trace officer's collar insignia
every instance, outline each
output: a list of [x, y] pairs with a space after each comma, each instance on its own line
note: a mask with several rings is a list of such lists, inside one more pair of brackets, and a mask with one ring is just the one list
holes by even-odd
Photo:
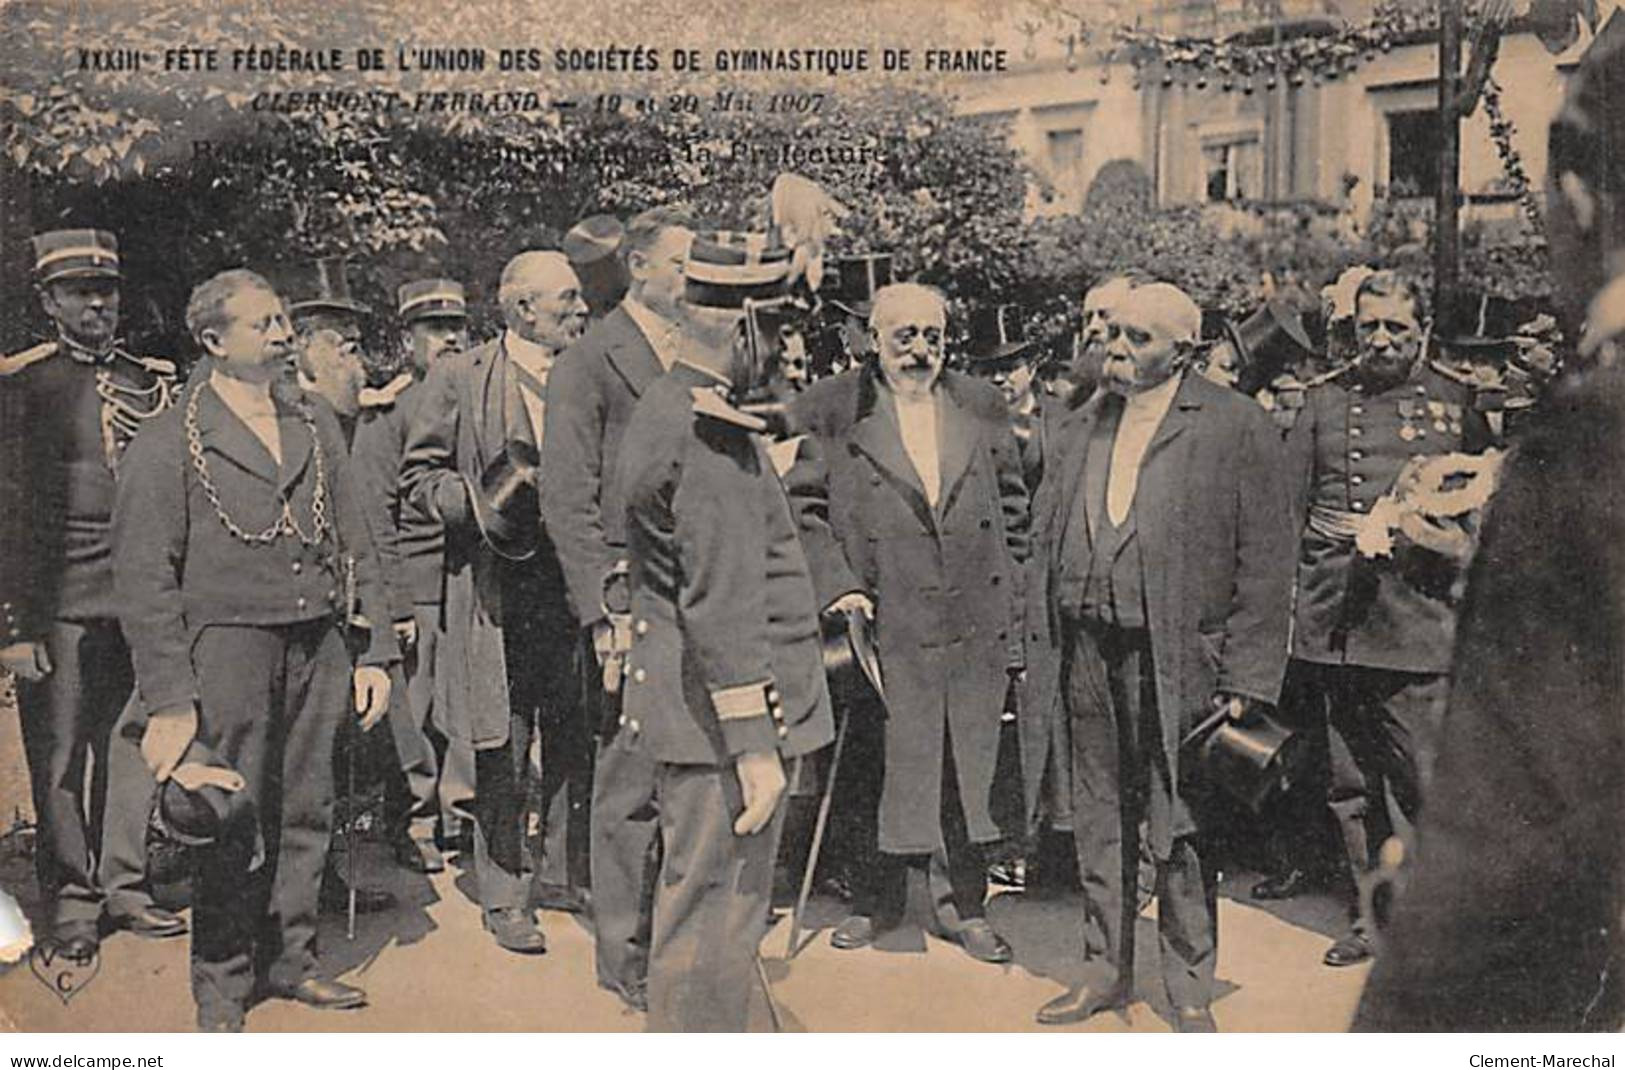
[[708, 387], [694, 387], [689, 390], [693, 401], [693, 410], [696, 414], [705, 416], [759, 433], [767, 431], [768, 425], [764, 419], [741, 411], [732, 405], [719, 390]]
[[387, 384], [378, 388], [365, 388], [359, 392], [359, 402], [362, 408], [375, 408], [386, 407], [396, 402], [401, 394], [414, 382], [414, 377], [408, 372], [403, 372]]
[[45, 341], [16, 354], [0, 357], [0, 379], [20, 372], [30, 366], [57, 353], [60, 347], [57, 341]]

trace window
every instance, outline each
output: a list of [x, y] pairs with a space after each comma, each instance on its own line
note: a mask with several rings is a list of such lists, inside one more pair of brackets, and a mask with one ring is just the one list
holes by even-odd
[[1387, 114], [1388, 130], [1388, 186], [1392, 196], [1430, 196], [1437, 187], [1439, 170], [1437, 110], [1394, 111]]
[[1256, 175], [1258, 160], [1258, 145], [1254, 139], [1207, 143], [1202, 149], [1204, 173], [1203, 199], [1211, 203], [1245, 199], [1259, 195]]
[[1047, 157], [1051, 175], [1057, 184], [1070, 188], [1078, 184], [1081, 174], [1083, 162], [1083, 131], [1079, 129], [1049, 130], [1046, 135]]

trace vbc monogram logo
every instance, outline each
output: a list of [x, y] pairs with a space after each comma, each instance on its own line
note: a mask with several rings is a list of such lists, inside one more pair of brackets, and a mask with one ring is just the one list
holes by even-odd
[[87, 987], [99, 971], [99, 952], [93, 948], [78, 954], [49, 943], [32, 948], [29, 958], [30, 968], [35, 977], [61, 999], [65, 1006], [75, 996]]

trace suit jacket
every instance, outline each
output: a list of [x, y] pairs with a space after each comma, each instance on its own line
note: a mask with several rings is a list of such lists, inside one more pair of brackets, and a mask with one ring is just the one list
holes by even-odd
[[[1163, 747], [1175, 783], [1181, 783], [1179, 743], [1208, 712], [1215, 691], [1225, 691], [1273, 704], [1278, 698], [1287, 657], [1294, 542], [1278, 432], [1262, 409], [1248, 398], [1187, 373], [1142, 460], [1133, 507], [1141, 556]], [[1042, 584], [1049, 643], [1030, 648], [1026, 698], [1036, 708], [1057, 692], [1066, 645], [1056, 602], [1064, 529], [1080, 493], [1093, 429], [1107, 403], [1118, 403], [1103, 393], [1072, 413], [1056, 434], [1057, 454], [1049, 464], [1035, 506], [1034, 541], [1047, 566], [1034, 577]], [[1072, 733], [1115, 750], [1115, 723], [1110, 709], [1070, 709]], [[1087, 784], [1073, 784], [1075, 822], [1117, 820], [1090, 797]], [[1171, 837], [1190, 830], [1153, 823], [1152, 843], [1164, 852]], [[1150, 811], [1183, 822], [1176, 798], [1153, 804]]]
[[665, 371], [640, 328], [622, 306], [618, 306], [563, 353], [551, 374], [543, 449], [543, 470], [542, 509], [563, 567], [571, 609], [584, 625], [603, 617], [603, 578], [626, 553], [624, 496], [616, 478], [623, 431], [639, 398]]
[[1430, 794], [1419, 821], [1414, 864], [1355, 1018], [1354, 1029], [1390, 1031], [1618, 1031], [1624, 1018], [1619, 978], [1625, 958], [1620, 922], [1625, 855], [1619, 816], [1625, 806], [1625, 670], [1625, 541], [1625, 500], [1615, 474], [1625, 462], [1625, 372], [1615, 367], [1548, 396], [1509, 454], [1469, 570]]
[[1311, 388], [1287, 439], [1302, 536], [1293, 637], [1293, 656], [1316, 663], [1345, 664], [1419, 673], [1442, 673], [1448, 669], [1454, 634], [1458, 565], [1440, 554], [1401, 540], [1390, 558], [1369, 558], [1357, 553], [1352, 538], [1329, 537], [1309, 515], [1315, 506], [1363, 515], [1391, 489], [1400, 470], [1413, 456], [1482, 451], [1492, 440], [1484, 414], [1475, 410], [1471, 388], [1424, 361], [1408, 380], [1380, 392], [1369, 391], [1348, 373]]
[[[828, 524], [801, 524], [823, 606], [846, 591], [863, 590], [876, 602], [876, 636], [887, 695], [886, 764], [880, 815], [880, 847], [894, 853], [930, 852], [942, 844], [939, 807], [945, 731], [953, 741], [958, 786], [972, 840], [987, 841], [999, 835], [988, 811], [1001, 713], [1008, 684], [1006, 669], [1022, 665], [1019, 567], [1026, 554], [1028, 507], [1020, 457], [1003, 397], [993, 386], [947, 371], [938, 385], [940, 492], [935, 508], [928, 504], [921, 481], [903, 447], [894, 411], [871, 367], [818, 381], [794, 401], [793, 422], [813, 436], [827, 468], [819, 508], [827, 502]], [[794, 470], [788, 480], [799, 495], [820, 482]]]
[[803, 755], [830, 742], [833, 722], [823, 667], [816, 598], [789, 501], [758, 433], [748, 428], [752, 420], [723, 405], [714, 415], [696, 412], [693, 390], [712, 391], [716, 380], [689, 365], [679, 364], [645, 393], [627, 426], [620, 478], [626, 494], [634, 638], [624, 688], [622, 724], [655, 761], [723, 766], [745, 752], [777, 749], [785, 756]]
[[[502, 747], [508, 740], [510, 712], [504, 633], [505, 612], [514, 608], [535, 616], [532, 624], [554, 631], [575, 629], [565, 603], [556, 554], [544, 530], [532, 561], [516, 567], [494, 554], [481, 536], [470, 505], [470, 489], [479, 487], [484, 470], [510, 439], [507, 423], [508, 358], [501, 338], [435, 362], [422, 386], [422, 399], [408, 429], [400, 476], [407, 503], [442, 524], [445, 534], [445, 657], [441, 662], [451, 708], [468, 711], [466, 718], [457, 718], [456, 731], [466, 725], [474, 748]], [[530, 665], [530, 671], [562, 671], [560, 666]], [[504, 605], [521, 598], [524, 606]]]
[[[198, 700], [190, 653], [198, 633], [212, 625], [278, 626], [343, 615], [345, 592], [340, 562], [347, 553], [355, 556], [358, 602], [371, 606], [385, 601], [379, 562], [352, 481], [341, 432], [329, 408], [303, 396], [274, 391], [283, 453], [280, 466], [245, 423], [226, 406], [208, 383], [209, 361], [204, 361], [188, 386], [189, 398], [149, 424], [125, 453], [113, 522], [114, 568], [119, 617], [132, 654], [143, 713]], [[189, 454], [184, 418], [188, 406], [194, 404], [204, 458], [224, 511], [246, 532], [261, 533], [276, 523], [286, 500], [296, 524], [308, 535], [314, 528], [314, 496], [319, 481], [325, 480], [326, 514], [333, 528], [316, 546], [306, 546], [302, 538], [284, 533], [268, 543], [249, 544], [226, 528], [206, 493]], [[385, 665], [399, 659], [388, 615], [376, 614], [361, 663]], [[314, 423], [314, 439], [302, 411]]]
[[414, 380], [391, 399], [362, 411], [350, 450], [357, 483], [374, 530], [389, 592], [392, 617], [397, 621], [413, 620], [415, 604], [438, 604], [443, 597], [444, 530], [439, 522], [406, 500], [400, 475], [408, 429], [424, 395], [422, 381]]

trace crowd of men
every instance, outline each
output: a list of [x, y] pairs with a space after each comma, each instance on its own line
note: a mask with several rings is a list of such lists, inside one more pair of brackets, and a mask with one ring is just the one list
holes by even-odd
[[[118, 340], [120, 263], [114, 234], [86, 228], [35, 237], [37, 295], [58, 336], [0, 361], [6, 450], [0, 661], [15, 676], [38, 825], [37, 870], [56, 944], [87, 956], [111, 928], [160, 939], [187, 933], [188, 920], [154, 903], [145, 870], [151, 834], [192, 845], [191, 980], [201, 1029], [236, 1030], [261, 997], [354, 1008], [366, 993], [323, 973], [315, 936], [321, 909], [390, 909], [391, 898], [348, 881], [334, 863], [334, 808], [371, 728], [387, 719], [390, 828], [400, 864], [432, 874], [463, 852], [486, 932], [510, 953], [546, 950], [538, 908], [590, 915], [599, 981], [660, 1029], [741, 1030], [776, 892], [802, 878], [807, 794], [831, 793], [830, 851], [817, 871], [848, 903], [831, 944], [865, 948], [907, 922], [911, 870], [931, 892], [927, 929], [985, 963], [1013, 958], [985, 911], [990, 881], [1080, 890], [1085, 980], [1035, 1011], [1040, 1024], [1079, 1022], [1132, 1000], [1136, 917], [1156, 897], [1159, 969], [1178, 1030], [1211, 1031], [1218, 940], [1214, 822], [1231, 797], [1261, 806], [1277, 836], [1277, 871], [1251, 890], [1258, 899], [1297, 895], [1314, 877], [1306, 829], [1335, 813], [1350, 927], [1324, 954], [1334, 968], [1375, 955], [1371, 870], [1394, 837], [1413, 852], [1453, 683], [1456, 625], [1483, 504], [1420, 508], [1485, 477], [1478, 457], [1538, 430], [1551, 353], [1537, 321], [1494, 326], [1485, 300], [1440, 310], [1403, 274], [1359, 270], [1328, 288], [1323, 309], [1275, 296], [1239, 324], [1207, 315], [1179, 287], [1125, 271], [1081, 294], [1076, 339], [1061, 353], [1025, 341], [1017, 307], [986, 308], [956, 354], [946, 299], [931, 287], [894, 279], [885, 254], [822, 260], [786, 232], [717, 233], [666, 207], [577, 226], [560, 249], [519, 252], [498, 280], [502, 334], [474, 345], [464, 286], [440, 277], [402, 284], [395, 307], [404, 370], [369, 389], [359, 348], [368, 309], [351, 297], [342, 260], [320, 261], [291, 289], [239, 268], [200, 282], [184, 313], [199, 356], [183, 383], [173, 362], [129, 353]], [[865, 663], [860, 687], [831, 684], [831, 648]], [[1441, 457], [1451, 476], [1430, 499], [1417, 485]]]

